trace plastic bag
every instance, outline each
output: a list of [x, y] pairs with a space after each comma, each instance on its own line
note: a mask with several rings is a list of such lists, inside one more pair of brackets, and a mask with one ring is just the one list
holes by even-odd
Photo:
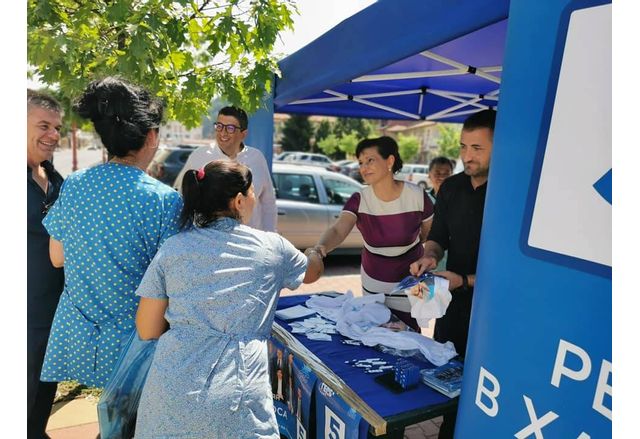
[[138, 406], [143, 387], [152, 361], [156, 346], [158, 340], [151, 340], [145, 341], [140, 339], [135, 328], [124, 347], [117, 362], [113, 373], [102, 394], [97, 407], [101, 439], [130, 439], [134, 437]]
[[435, 283], [434, 281], [435, 277], [431, 272], [426, 272], [419, 276], [408, 276], [401, 280], [391, 292], [390, 294], [399, 295], [415, 296], [425, 301], [425, 302], [431, 300], [435, 295]]
[[449, 289], [449, 281], [445, 278], [428, 272], [424, 272], [420, 277], [408, 276], [401, 280], [391, 293], [395, 295], [407, 295], [411, 306], [411, 316], [417, 320], [418, 324], [422, 327], [429, 327], [429, 320], [436, 319], [442, 317], [446, 312], [447, 308], [451, 301], [452, 297]]

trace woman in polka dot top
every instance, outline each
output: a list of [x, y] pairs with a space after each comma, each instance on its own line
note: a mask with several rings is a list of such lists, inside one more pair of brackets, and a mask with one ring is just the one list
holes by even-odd
[[149, 264], [164, 241], [177, 232], [182, 200], [177, 192], [147, 175], [145, 170], [155, 154], [159, 140], [158, 133], [163, 111], [163, 105], [145, 90], [120, 79], [109, 77], [90, 84], [73, 109], [81, 116], [91, 119], [111, 158], [109, 162], [74, 173], [67, 178], [61, 190], [60, 196], [42, 223], [51, 236], [50, 255], [54, 266], [65, 266], [65, 287], [56, 311], [41, 374], [41, 381], [75, 380], [90, 386], [104, 387], [118, 358], [122, 346], [134, 327], [134, 318], [138, 302], [135, 292]]

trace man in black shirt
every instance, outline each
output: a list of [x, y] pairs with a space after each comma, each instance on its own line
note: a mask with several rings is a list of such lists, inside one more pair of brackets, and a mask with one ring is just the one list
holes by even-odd
[[49, 236], [41, 221], [58, 196], [63, 180], [51, 163], [53, 152], [58, 145], [63, 112], [59, 102], [48, 96], [28, 89], [27, 94], [27, 238], [27, 352], [28, 356], [27, 383], [28, 423], [28, 439], [49, 438], [45, 431], [56, 389], [56, 383], [40, 382], [40, 374], [53, 318], [64, 283], [64, 274], [62, 269], [54, 268], [49, 257]]
[[[432, 226], [426, 242], [424, 256], [410, 267], [411, 274], [417, 275], [427, 270], [433, 270], [443, 256], [444, 250], [449, 250], [446, 271], [436, 272], [449, 280], [449, 288], [452, 294], [452, 300], [444, 316], [437, 319], [434, 331], [434, 340], [441, 342], [452, 341], [459, 355], [464, 356], [466, 349], [480, 238], [490, 160], [492, 149], [496, 112], [492, 110], [484, 110], [470, 116], [463, 124], [460, 143], [460, 155], [464, 168], [464, 172], [450, 177], [443, 182], [437, 195]], [[440, 432], [439, 439], [452, 437], [455, 424], [455, 414], [444, 417]]]

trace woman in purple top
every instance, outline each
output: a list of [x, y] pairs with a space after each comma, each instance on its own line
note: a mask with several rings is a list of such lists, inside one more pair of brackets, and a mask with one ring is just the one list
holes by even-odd
[[390, 137], [385, 136], [379, 138], [362, 140], [358, 145], [356, 151], [362, 177], [367, 186], [352, 195], [345, 205], [339, 219], [321, 237], [314, 249], [325, 256], [340, 244], [356, 225], [360, 231], [364, 241], [361, 266], [361, 279], [364, 294], [383, 294], [387, 295], [385, 303], [397, 316], [414, 329], [420, 330], [416, 321], [411, 317], [409, 300], [405, 297], [390, 297], [388, 293], [405, 277], [410, 275], [409, 266], [423, 255], [423, 244], [430, 229], [433, 212], [433, 205], [426, 192], [414, 184], [394, 179], [394, 174], [402, 168], [402, 161], [399, 155], [397, 143]]

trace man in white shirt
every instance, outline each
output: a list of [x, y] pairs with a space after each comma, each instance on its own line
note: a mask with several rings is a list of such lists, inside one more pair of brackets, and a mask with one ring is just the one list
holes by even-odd
[[275, 193], [269, 169], [265, 158], [260, 150], [246, 145], [243, 142], [248, 133], [248, 117], [245, 111], [237, 107], [228, 106], [223, 108], [219, 112], [214, 126], [216, 133], [216, 142], [208, 146], [204, 146], [197, 149], [190, 155], [183, 169], [175, 180], [174, 187], [180, 190], [184, 173], [188, 170], [201, 168], [213, 160], [231, 160], [245, 165], [251, 170], [256, 200], [252, 217], [248, 225], [254, 228], [266, 231], [275, 231], [277, 214]]

